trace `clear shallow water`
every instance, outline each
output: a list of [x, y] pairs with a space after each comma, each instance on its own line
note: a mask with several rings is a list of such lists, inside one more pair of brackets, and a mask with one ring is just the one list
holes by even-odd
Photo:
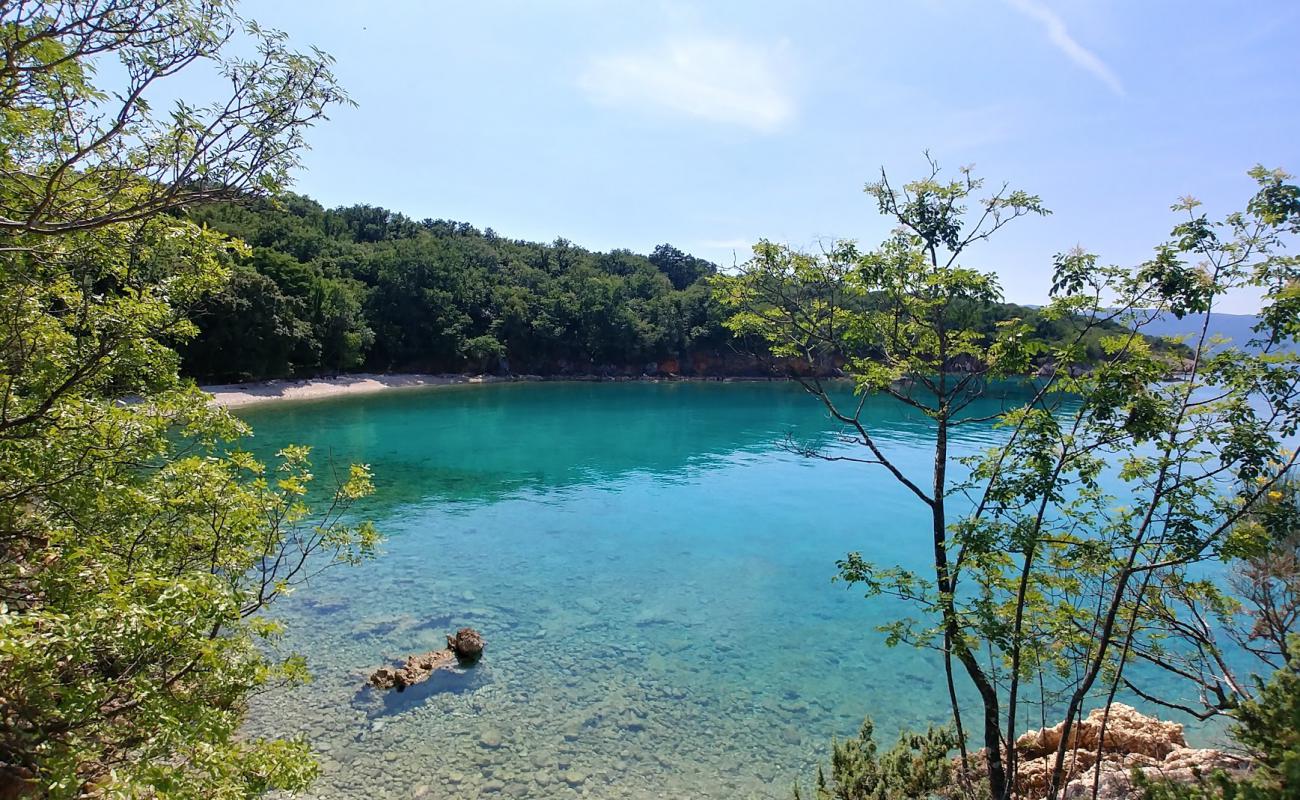
[[[787, 797], [793, 780], [807, 779], [835, 736], [849, 736], [870, 713], [882, 735], [946, 719], [943, 675], [936, 658], [909, 648], [886, 649], [875, 627], [898, 609], [831, 582], [836, 560], [855, 548], [882, 562], [925, 565], [924, 509], [877, 467], [809, 460], [782, 449], [787, 437], [834, 447], [836, 430], [815, 401], [788, 384], [542, 384], [454, 387], [252, 409], [244, 414], [258, 432], [251, 445], [264, 456], [288, 442], [312, 444], [320, 476], [328, 460], [371, 463], [379, 492], [365, 510], [388, 536], [383, 557], [359, 568], [333, 570], [276, 608], [291, 630], [285, 645], [307, 655], [316, 681], [307, 687], [268, 692], [252, 704], [251, 732], [308, 734], [322, 755], [324, 773], [311, 794], [320, 797], [463, 797], [496, 792], [512, 797]], [[400, 694], [363, 689], [365, 674], [381, 664], [443, 645], [443, 634], [466, 624], [481, 629], [489, 645], [483, 663]], [[867, 410], [902, 467], [923, 475], [931, 457], [924, 422], [882, 397]], [[957, 449], [987, 445], [990, 432], [973, 427], [961, 429]]]

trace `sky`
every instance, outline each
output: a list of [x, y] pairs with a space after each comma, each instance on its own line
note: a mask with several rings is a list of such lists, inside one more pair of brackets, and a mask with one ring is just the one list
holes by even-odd
[[[1005, 182], [1041, 196], [1052, 216], [1018, 221], [970, 253], [965, 265], [998, 271], [1008, 300], [1035, 304], [1046, 299], [1053, 255], [1080, 244], [1107, 263], [1134, 264], [1146, 258], [1178, 220], [1168, 207], [1184, 194], [1199, 197], [1213, 215], [1243, 207], [1252, 190], [1245, 171], [1257, 163], [1300, 171], [1300, 2], [1129, 0], [912, 0], [841, 2], [600, 2], [593, 0], [470, 3], [243, 0], [240, 13], [334, 55], [336, 75], [358, 106], [338, 109], [313, 132], [295, 188], [328, 206], [368, 203], [422, 218], [456, 219], [514, 238], [549, 241], [562, 237], [589, 248], [647, 251], [664, 241], [725, 266], [743, 262], [759, 237], [809, 249], [828, 239], [849, 238], [874, 246], [891, 230], [861, 189], [884, 168], [895, 182], [922, 176], [927, 151], [947, 170], [970, 164], [992, 189]], [[1256, 299], [1240, 294], [1223, 311], [1255, 311]]]

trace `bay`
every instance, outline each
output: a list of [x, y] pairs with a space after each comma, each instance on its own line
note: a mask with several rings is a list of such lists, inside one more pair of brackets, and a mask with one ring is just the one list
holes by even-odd
[[[878, 466], [810, 459], [790, 451], [790, 443], [855, 456], [819, 404], [792, 383], [687, 383], [527, 383], [398, 391], [376, 396], [260, 406], [242, 412], [257, 432], [249, 444], [265, 458], [288, 442], [311, 445], [321, 480], [349, 461], [371, 464], [378, 494], [361, 510], [388, 536], [381, 558], [357, 568], [331, 570], [275, 607], [290, 629], [282, 647], [305, 654], [316, 680], [307, 686], [267, 691], [251, 707], [249, 734], [306, 734], [322, 754], [323, 774], [310, 795], [324, 798], [500, 795], [512, 797], [788, 797], [794, 780], [809, 780], [833, 736], [850, 737], [869, 713], [886, 741], [900, 729], [947, 719], [943, 673], [934, 655], [904, 647], [887, 649], [875, 626], [899, 614], [900, 607], [831, 581], [837, 559], [854, 549], [879, 562], [924, 568], [928, 555], [925, 509]], [[442, 635], [466, 624], [482, 631], [489, 645], [482, 663], [401, 693], [381, 694], [364, 686], [368, 671], [409, 654], [442, 646]], [[925, 418], [890, 399], [867, 399], [865, 414], [901, 469], [924, 477], [932, 452]], [[954, 457], [995, 442], [995, 431], [975, 425], [958, 428]]]

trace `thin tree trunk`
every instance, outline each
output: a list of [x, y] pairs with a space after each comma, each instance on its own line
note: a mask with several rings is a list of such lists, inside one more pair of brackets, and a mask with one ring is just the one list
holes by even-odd
[[[980, 694], [984, 709], [983, 718], [983, 736], [991, 797], [997, 800], [1003, 798], [1008, 788], [1001, 750], [1002, 740], [999, 702], [996, 691], [972, 653], [962, 644], [955, 611], [955, 585], [949, 566], [946, 541], [946, 520], [945, 499], [949, 420], [945, 409], [941, 410], [936, 420], [936, 440], [933, 475], [932, 536], [936, 580], [944, 621], [945, 641], [957, 650], [957, 656]], [[959, 714], [955, 692], [951, 695], [955, 717]], [[940, 375], [941, 390], [946, 377]], [[945, 658], [951, 657], [946, 651]]]
[[961, 782], [966, 791], [967, 797], [972, 796], [969, 783], [969, 755], [964, 726], [962, 719], [959, 702], [957, 697], [952, 666], [952, 652], [953, 642], [947, 630], [945, 630], [943, 656], [947, 688], [957, 737], [962, 769]]
[[[1007, 770], [1009, 781], [1001, 800], [1011, 800], [1011, 788], [1014, 784], [1018, 769], [1018, 753], [1016, 747], [1016, 717], [1019, 692], [1020, 671], [1023, 653], [1022, 640], [1024, 613], [1029, 583], [1036, 557], [1038, 541], [1037, 537], [1041, 532], [1049, 500], [1045, 493], [1039, 504], [1033, 529], [1035, 537], [1026, 548], [1025, 557], [1017, 589], [1015, 618], [1012, 639], [1012, 649], [1008, 692], [1007, 733]], [[1066, 463], [1065, 454], [1056, 462], [1050, 483], [1055, 486]]]

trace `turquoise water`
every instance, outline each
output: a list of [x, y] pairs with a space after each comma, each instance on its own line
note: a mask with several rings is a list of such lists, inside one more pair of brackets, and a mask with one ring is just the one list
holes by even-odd
[[[307, 655], [316, 680], [309, 687], [271, 691], [254, 701], [251, 731], [308, 734], [321, 753], [324, 772], [312, 795], [322, 797], [464, 797], [497, 792], [510, 797], [782, 797], [826, 755], [830, 736], [850, 736], [869, 713], [883, 734], [946, 719], [943, 674], [932, 655], [907, 648], [886, 649], [874, 627], [899, 609], [831, 581], [837, 557], [858, 549], [879, 561], [924, 566], [924, 509], [878, 467], [807, 459], [786, 450], [788, 439], [835, 449], [838, 433], [817, 402], [789, 384], [649, 383], [545, 383], [454, 387], [257, 408], [244, 414], [257, 431], [253, 444], [264, 455], [288, 442], [312, 444], [321, 475], [326, 461], [370, 463], [379, 492], [365, 510], [388, 536], [382, 557], [359, 568], [334, 570], [296, 593], [276, 611], [291, 626], [286, 645]], [[489, 644], [482, 664], [396, 695], [364, 689], [364, 675], [381, 664], [442, 645], [443, 634], [466, 624], [480, 628]], [[901, 467], [923, 476], [931, 458], [924, 421], [884, 398], [870, 402], [866, 412]], [[954, 447], [968, 451], [991, 440], [990, 430], [962, 427]]]

